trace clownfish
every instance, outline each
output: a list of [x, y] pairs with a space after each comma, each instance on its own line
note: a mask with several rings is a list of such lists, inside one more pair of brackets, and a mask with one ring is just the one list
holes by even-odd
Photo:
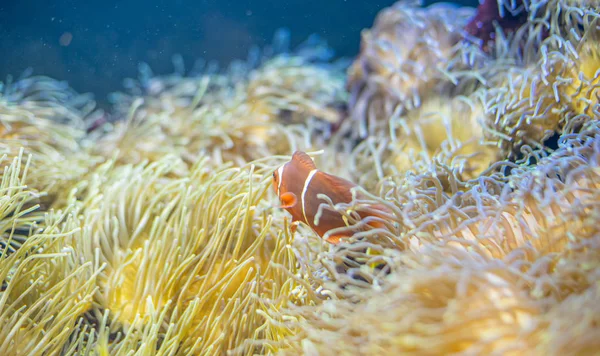
[[[322, 238], [331, 229], [347, 226], [345, 219], [339, 212], [328, 209], [322, 209], [318, 222], [315, 224], [315, 218], [319, 210], [319, 206], [326, 201], [318, 198], [318, 194], [325, 194], [330, 198], [333, 204], [344, 203], [350, 203], [352, 199], [351, 189], [357, 185], [347, 180], [318, 170], [313, 160], [304, 152], [297, 151], [292, 155], [292, 159], [273, 172], [273, 187], [282, 205], [280, 207], [288, 211], [292, 215], [291, 233], [295, 232], [300, 222], [306, 224]], [[378, 204], [371, 207], [372, 212], [359, 212], [359, 216], [363, 219], [369, 216], [376, 216], [384, 220], [386, 218], [376, 212], [390, 213], [389, 209], [382, 205]], [[333, 244], [339, 243], [340, 239], [352, 236], [353, 232], [343, 233], [327, 237], [326, 241]], [[385, 226], [383, 222], [374, 220], [367, 224], [373, 227], [380, 228]]]

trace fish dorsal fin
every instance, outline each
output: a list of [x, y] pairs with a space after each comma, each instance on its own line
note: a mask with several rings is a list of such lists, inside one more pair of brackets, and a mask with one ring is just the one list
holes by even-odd
[[292, 161], [294, 161], [309, 170], [313, 170], [317, 168], [313, 160], [304, 152], [300, 151], [296, 151], [292, 156]]
[[343, 201], [350, 201], [352, 197], [351, 189], [357, 185], [347, 180], [340, 177], [323, 172], [317, 172], [317, 178], [321, 183], [321, 190], [328, 191], [329, 195], [333, 194]]

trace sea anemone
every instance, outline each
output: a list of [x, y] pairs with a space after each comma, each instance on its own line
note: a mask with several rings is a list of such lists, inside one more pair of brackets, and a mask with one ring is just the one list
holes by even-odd
[[600, 108], [599, 104], [600, 100], [600, 72], [600, 46], [598, 42], [600, 38], [600, 28], [596, 27], [595, 29], [591, 29], [578, 45], [577, 52], [578, 56], [562, 63], [557, 63], [557, 70], [560, 74], [557, 75], [557, 80], [561, 80], [568, 83], [564, 90], [564, 94], [570, 102], [573, 111], [575, 115], [585, 115], [589, 117], [598, 117], [600, 113]]
[[27, 172], [29, 185], [44, 194], [44, 204], [51, 204], [88, 172], [88, 170], [99, 161], [85, 151], [85, 143], [87, 124], [99, 114], [93, 112], [94, 105], [87, 96], [80, 96], [62, 83], [42, 77], [26, 78], [6, 86], [0, 96], [0, 152], [11, 158], [17, 156], [23, 147], [25, 155], [31, 155], [30, 163]]
[[[35, 192], [28, 190], [23, 183], [25, 178], [19, 178], [19, 173], [23, 170], [21, 154], [13, 160], [11, 164], [4, 169], [2, 187], [3, 197], [0, 201], [1, 210], [11, 213], [0, 217], [0, 224], [4, 227], [3, 236], [3, 243], [13, 247], [16, 241], [21, 246], [9, 254], [9, 249], [4, 248], [0, 254], [0, 279], [3, 285], [0, 294], [0, 318], [2, 326], [0, 334], [0, 351], [4, 354], [24, 353], [33, 355], [59, 353], [68, 340], [78, 318], [91, 307], [95, 283], [95, 275], [90, 261], [77, 264], [72, 246], [71, 236], [77, 231], [78, 220], [68, 212], [48, 212], [42, 217], [31, 212], [36, 206], [27, 208], [27, 204], [35, 197]], [[21, 240], [14, 237], [28, 237]], [[38, 222], [40, 229], [34, 228]]]
[[[227, 70], [221, 73], [207, 72], [185, 78], [182, 73], [165, 77], [152, 77], [148, 70], [142, 71], [138, 85], [129, 85], [133, 95], [120, 94], [115, 96], [122, 115], [127, 107], [127, 120], [116, 123], [116, 127], [101, 138], [97, 147], [102, 155], [109, 157], [115, 150], [119, 150], [119, 160], [129, 163], [139, 163], [146, 159], [154, 161], [168, 152], [182, 157], [189, 167], [202, 156], [210, 155], [215, 163], [233, 162], [238, 166], [265, 156], [289, 153], [298, 142], [305, 143], [305, 126], [318, 133], [313, 138], [322, 137], [321, 142], [327, 139], [341, 119], [340, 108], [345, 101], [343, 86], [343, 63], [338, 65], [327, 63], [329, 50], [322, 42], [312, 39], [289, 53], [284, 45], [277, 45], [285, 35], [279, 34], [273, 46], [284, 53], [275, 52], [271, 58], [267, 58], [268, 50], [254, 65], [241, 66], [237, 61]], [[293, 134], [294, 127], [299, 127], [300, 133]], [[306, 50], [310, 44], [313, 51]]]
[[426, 100], [417, 108], [404, 115], [395, 115], [389, 119], [389, 134], [367, 138], [356, 147], [351, 154], [349, 174], [353, 179], [370, 191], [374, 191], [376, 184], [388, 177], [408, 174], [428, 174], [440, 180], [448, 192], [451, 179], [460, 186], [469, 180], [476, 179], [496, 161], [498, 152], [495, 142], [486, 139], [485, 124], [488, 119], [481, 104], [469, 97], [458, 96], [453, 98], [439, 97]]
[[193, 353], [213, 352], [221, 353], [231, 349], [259, 350], [265, 347], [255, 343], [243, 343], [247, 339], [275, 338], [280, 332], [265, 326], [260, 311], [275, 309], [289, 301], [304, 304], [314, 298], [310, 292], [300, 292], [306, 286], [289, 278], [297, 270], [296, 259], [289, 247], [291, 236], [282, 232], [285, 226], [264, 214], [271, 209], [264, 199], [270, 184], [272, 164], [258, 161], [240, 168], [222, 168], [214, 173], [206, 158], [191, 167], [189, 176], [183, 179], [169, 178], [169, 173], [178, 164], [176, 158], [167, 156], [156, 162], [134, 166], [126, 165], [115, 167], [109, 162], [102, 166], [77, 196], [72, 196], [71, 206], [80, 206], [84, 223], [80, 232], [75, 235], [73, 247], [83, 261], [91, 261], [98, 269], [98, 290], [94, 298], [94, 308], [84, 320], [86, 327], [79, 332], [88, 336], [75, 337], [81, 349], [83, 340], [97, 340], [90, 347], [111, 352], [129, 349], [139, 341], [144, 345], [136, 348], [141, 353], [148, 347], [164, 352], [175, 349]]
[[[0, 209], [0, 230], [2, 235], [0, 237], [0, 255], [7, 256], [21, 246], [28, 236], [35, 232], [38, 228], [38, 223], [43, 222], [43, 216], [38, 210], [41, 193], [28, 188], [24, 183], [26, 179], [29, 160], [23, 163], [23, 149], [18, 156], [14, 157], [11, 164], [3, 168], [0, 186], [0, 200], [2, 203], [2, 209]], [[4, 154], [0, 159], [0, 164], [4, 165], [8, 157]]]
[[562, 133], [576, 132], [584, 122], [598, 120], [597, 104], [597, 81], [594, 76], [598, 66], [598, 49], [593, 39], [597, 37], [597, 26], [593, 20], [591, 24], [585, 23], [583, 35], [577, 39], [566, 39], [554, 36], [545, 40], [539, 50], [540, 55], [533, 63], [524, 67], [513, 67], [503, 74], [490, 78], [487, 87], [479, 89], [474, 95], [480, 99], [490, 119], [484, 124], [487, 138], [498, 143], [501, 154], [498, 158], [520, 158], [522, 147], [552, 147], [547, 141], [555, 138]]
[[[331, 61], [331, 51], [314, 37], [291, 52], [281, 31], [271, 47], [221, 71], [209, 65], [188, 73], [176, 56], [174, 75], [159, 76], [142, 64], [140, 79], [125, 81], [126, 92], [114, 95], [114, 109], [109, 116], [97, 111], [90, 96], [80, 96], [64, 84], [45, 78], [26, 78], [5, 87], [0, 97], [2, 172], [0, 191], [1, 245], [0, 352], [36, 354], [330, 354], [402, 353], [407, 354], [471, 353], [476, 354], [591, 354], [598, 348], [600, 253], [600, 136], [598, 94], [597, 8], [577, 1], [522, 2], [523, 22], [509, 29], [498, 23], [493, 44], [483, 48], [464, 29], [474, 10], [438, 5], [419, 9], [414, 3], [400, 2], [382, 12], [371, 30], [364, 31], [361, 53], [348, 72], [348, 93], [344, 92], [344, 65]], [[318, 169], [355, 181], [358, 193], [351, 202], [335, 204], [324, 195], [322, 209], [335, 209], [358, 232], [334, 247], [301, 224], [293, 234], [287, 212], [277, 207], [270, 176], [297, 149], [315, 152]], [[387, 208], [379, 228], [361, 229], [367, 223], [356, 213], [377, 203]]]
[[[589, 300], [597, 297], [599, 265], [597, 261], [600, 233], [596, 223], [600, 217], [599, 192], [600, 133], [597, 123], [584, 128], [581, 133], [563, 137], [555, 154], [540, 160], [536, 167], [525, 167], [515, 172], [507, 183], [484, 180], [463, 194], [451, 197], [441, 192], [439, 185], [426, 187], [431, 178], [424, 178], [422, 187], [415, 185], [409, 190], [394, 189], [388, 196], [388, 201], [397, 201], [400, 231], [396, 236], [395, 248], [378, 237], [379, 231], [365, 237], [380, 253], [370, 257], [363, 242], [332, 253], [323, 263], [345, 256], [369, 262], [340, 271], [329, 267], [321, 282], [332, 298], [317, 305], [285, 308], [278, 313], [279, 321], [296, 332], [277, 344], [285, 354], [335, 352], [344, 354], [394, 352], [421, 354], [433, 354], [453, 352], [514, 353], [548, 350], [572, 344], [574, 354], [593, 349], [597, 343], [594, 339], [578, 337], [597, 333], [596, 318], [573, 320], [571, 312], [560, 315], [558, 310], [570, 310], [576, 300]], [[570, 320], [574, 332], [558, 336], [555, 328], [564, 328], [565, 320]], [[385, 264], [386, 273], [370, 265], [376, 261]]]
[[428, 97], [451, 91], [458, 84], [456, 76], [448, 73], [463, 71], [468, 68], [457, 55], [460, 49], [461, 30], [472, 12], [472, 8], [458, 8], [443, 4], [434, 4], [426, 8], [418, 8], [418, 2], [402, 1], [381, 11], [377, 17], [372, 29], [363, 31], [361, 42], [361, 53], [348, 71], [348, 86], [351, 97], [349, 104], [354, 131], [362, 138], [375, 131], [379, 123], [390, 117], [397, 111], [410, 110], [419, 106]]

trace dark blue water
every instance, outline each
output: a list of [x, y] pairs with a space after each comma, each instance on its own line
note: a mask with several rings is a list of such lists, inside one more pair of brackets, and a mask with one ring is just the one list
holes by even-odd
[[[17, 76], [28, 68], [32, 68], [35, 74], [48, 76], [67, 81], [79, 92], [93, 92], [100, 103], [104, 102], [108, 93], [121, 89], [123, 78], [136, 76], [138, 62], [145, 61], [157, 74], [173, 71], [171, 59], [174, 54], [181, 54], [189, 66], [198, 58], [217, 61], [224, 66], [231, 60], [245, 58], [251, 46], [270, 43], [276, 30], [283, 27], [289, 29], [292, 45], [299, 43], [314, 32], [324, 38], [335, 51], [336, 56], [353, 56], [359, 51], [360, 31], [371, 26], [376, 15], [381, 9], [395, 3], [390, 0], [140, 0], [0, 0], [0, 82], [8, 75]], [[462, 0], [462, 3], [476, 4], [476, 0]]]

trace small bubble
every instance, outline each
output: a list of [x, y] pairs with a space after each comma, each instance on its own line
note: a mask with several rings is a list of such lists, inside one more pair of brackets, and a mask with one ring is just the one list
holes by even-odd
[[69, 32], [64, 32], [60, 37], [59, 42], [61, 46], [69, 46], [73, 38], [73, 35]]
[[246, 15], [248, 16], [250, 16], [254, 13], [250, 10], [246, 10]]

